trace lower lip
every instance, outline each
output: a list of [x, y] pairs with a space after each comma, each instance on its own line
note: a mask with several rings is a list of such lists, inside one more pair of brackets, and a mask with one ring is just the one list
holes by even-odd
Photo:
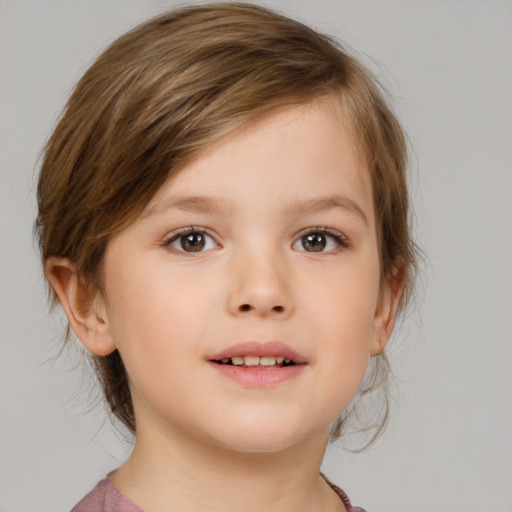
[[272, 368], [250, 368], [224, 364], [220, 364], [209, 361], [209, 364], [222, 375], [248, 387], [260, 388], [271, 387], [299, 376], [304, 370], [307, 364], [299, 364], [288, 366]]

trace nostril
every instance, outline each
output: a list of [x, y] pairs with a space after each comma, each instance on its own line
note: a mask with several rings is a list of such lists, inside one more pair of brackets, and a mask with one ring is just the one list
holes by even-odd
[[[252, 311], [253, 309], [257, 309], [259, 308], [253, 306], [250, 304], [243, 304], [238, 307], [239, 312], [245, 312]], [[271, 311], [281, 313], [286, 309], [282, 306], [278, 305], [271, 308]]]

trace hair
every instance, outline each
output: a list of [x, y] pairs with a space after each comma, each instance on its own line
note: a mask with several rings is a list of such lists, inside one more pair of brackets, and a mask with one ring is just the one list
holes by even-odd
[[[37, 190], [38, 214], [35, 225], [43, 262], [52, 257], [66, 258], [76, 265], [77, 273], [95, 292], [102, 293], [102, 259], [110, 237], [133, 223], [163, 184], [178, 173], [195, 157], [236, 127], [279, 106], [306, 103], [322, 97], [335, 97], [353, 129], [371, 178], [383, 284], [399, 279], [405, 285], [398, 309], [403, 312], [412, 291], [416, 265], [415, 245], [411, 237], [409, 203], [406, 179], [406, 142], [400, 125], [384, 99], [383, 90], [369, 71], [332, 38], [265, 8], [242, 3], [218, 3], [179, 8], [144, 22], [116, 40], [97, 59], [78, 82], [53, 133], [45, 145]], [[90, 355], [110, 411], [133, 433], [137, 429], [125, 368], [117, 350], [106, 356]], [[371, 368], [358, 393], [363, 396], [386, 385], [389, 367], [384, 353], [373, 358]], [[331, 432], [334, 437], [341, 436], [349, 411], [345, 411]], [[378, 432], [384, 426], [388, 411], [387, 398], [379, 411]], [[52, 306], [59, 302], [55, 291], [48, 286]]]

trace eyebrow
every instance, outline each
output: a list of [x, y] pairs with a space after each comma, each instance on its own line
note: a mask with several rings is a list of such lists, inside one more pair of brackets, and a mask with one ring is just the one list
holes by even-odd
[[209, 214], [217, 214], [222, 213], [228, 215], [233, 215], [233, 206], [219, 198], [214, 197], [192, 196], [186, 197], [169, 197], [149, 207], [141, 216], [145, 218], [155, 215], [161, 214], [171, 209], [176, 209], [185, 211]]
[[[223, 214], [228, 216], [234, 214], [233, 204], [218, 197], [190, 196], [188, 197], [170, 197], [158, 202], [147, 209], [142, 216], [144, 218], [161, 214], [171, 209], [176, 209], [191, 212], [209, 214]], [[354, 201], [349, 198], [335, 195], [337, 196], [324, 196], [303, 200], [294, 200], [287, 204], [283, 205], [282, 212], [287, 216], [301, 214], [312, 214], [319, 213], [334, 209], [340, 209], [356, 216], [368, 226], [369, 224], [368, 218], [362, 208]]]
[[333, 209], [341, 209], [358, 217], [369, 227], [369, 221], [363, 209], [354, 201], [347, 197], [334, 195], [332, 196], [325, 196], [299, 201], [301, 200], [296, 200], [284, 206], [282, 211], [286, 214], [310, 214], [319, 213]]

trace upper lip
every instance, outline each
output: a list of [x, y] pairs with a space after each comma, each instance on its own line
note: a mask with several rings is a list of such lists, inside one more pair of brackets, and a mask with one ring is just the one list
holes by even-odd
[[260, 357], [271, 356], [280, 356], [293, 361], [294, 363], [299, 364], [306, 363], [307, 361], [305, 357], [285, 344], [279, 341], [269, 341], [265, 342], [251, 341], [247, 341], [233, 345], [219, 352], [212, 355], [209, 359], [210, 360], [218, 361], [227, 358], [247, 356], [256, 356]]

